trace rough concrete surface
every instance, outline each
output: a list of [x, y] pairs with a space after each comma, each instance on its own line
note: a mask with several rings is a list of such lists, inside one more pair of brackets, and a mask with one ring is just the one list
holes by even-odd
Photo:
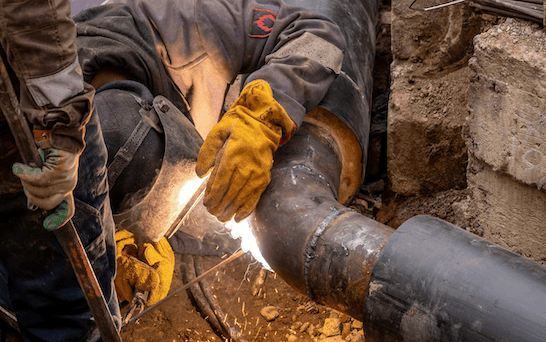
[[518, 183], [509, 176], [497, 173], [488, 165], [474, 158], [469, 158], [469, 164], [468, 183], [472, 193], [471, 199], [466, 201], [463, 208], [467, 219], [467, 227], [474, 227], [471, 231], [501, 246], [537, 262], [546, 264], [546, 193], [530, 186]]
[[495, 27], [482, 34], [475, 37], [474, 42], [475, 53], [469, 64], [474, 73], [469, 90], [469, 106], [471, 114], [469, 125], [470, 140], [469, 145], [470, 152], [491, 166], [494, 171], [505, 173], [523, 183], [546, 190], [546, 103], [545, 99], [546, 91], [546, 34], [539, 25], [528, 22], [509, 19], [503, 24]]
[[[413, 0], [402, 0], [392, 2], [392, 51], [394, 59], [419, 61], [436, 68], [452, 64], [462, 59], [471, 49], [471, 39], [479, 31], [481, 18], [477, 15], [468, 4], [460, 4], [447, 7], [441, 10], [423, 12], [410, 9]], [[411, 8], [425, 8], [437, 5], [439, 1], [429, 0], [417, 0]]]
[[464, 68], [440, 74], [433, 78], [423, 76], [420, 72], [420, 66], [410, 62], [396, 61], [391, 67], [392, 82], [388, 118], [388, 128], [387, 169], [392, 190], [405, 196], [430, 193], [455, 188], [466, 187], [466, 146], [461, 132], [466, 124], [467, 111], [466, 92], [468, 88], [469, 70]]

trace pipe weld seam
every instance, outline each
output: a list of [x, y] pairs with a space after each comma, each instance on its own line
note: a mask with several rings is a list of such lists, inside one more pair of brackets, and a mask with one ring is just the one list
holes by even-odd
[[311, 261], [318, 256], [315, 252], [319, 240], [325, 231], [328, 226], [337, 218], [343, 214], [347, 212], [353, 212], [353, 210], [349, 208], [345, 208], [339, 209], [335, 207], [330, 207], [331, 211], [316, 228], [311, 239], [307, 245], [304, 252], [305, 261], [304, 266], [304, 280], [307, 294], [310, 299], [314, 300], [315, 298], [312, 292], [311, 284], [309, 278], [310, 269], [311, 265]]
[[337, 202], [338, 198], [338, 195], [334, 188], [326, 178], [321, 174], [315, 171], [306, 165], [298, 164], [299, 165], [295, 165], [288, 167], [280, 168], [276, 170], [291, 169], [296, 169], [303, 170], [318, 178], [331, 190], [333, 195]]

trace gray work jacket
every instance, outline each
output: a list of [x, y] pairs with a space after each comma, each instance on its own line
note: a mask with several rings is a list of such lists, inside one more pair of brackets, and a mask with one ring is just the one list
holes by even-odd
[[[245, 75], [245, 84], [257, 79], [263, 79], [270, 84], [275, 98], [283, 107], [297, 126], [301, 125], [304, 115], [318, 104], [341, 69], [345, 41], [339, 28], [328, 18], [285, 3], [279, 0], [111, 0], [102, 10], [94, 8], [95, 13], [77, 17], [79, 41], [80, 59], [86, 76], [91, 77], [104, 63], [96, 50], [85, 46], [90, 40], [83, 38], [97, 33], [109, 16], [114, 21], [107, 24], [109, 31], [117, 30], [125, 37], [112, 39], [124, 40], [128, 37], [142, 50], [143, 46], [152, 44], [160, 59], [170, 80], [189, 102], [190, 114], [199, 133], [204, 137], [218, 121], [227, 87], [240, 74]], [[139, 38], [122, 25], [135, 25]], [[129, 14], [137, 23], [121, 23]], [[127, 66], [115, 60], [120, 68]], [[94, 47], [100, 48], [99, 44], [90, 44]], [[113, 35], [107, 31], [104, 35]], [[113, 58], [107, 58], [111, 63]]]

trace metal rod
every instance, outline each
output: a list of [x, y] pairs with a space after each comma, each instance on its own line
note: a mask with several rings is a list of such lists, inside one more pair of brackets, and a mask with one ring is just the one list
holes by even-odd
[[414, 0], [410, 5], [409, 8], [416, 11], [427, 11], [434, 10], [445, 7], [464, 2], [468, 0], [457, 0], [442, 4], [426, 8], [414, 8], [412, 7], [415, 3], [418, 0]]
[[[122, 342], [117, 330], [90, 262], [72, 221], [70, 219], [67, 224], [55, 231], [56, 236], [68, 258], [103, 339], [108, 342]], [[5, 65], [0, 60], [0, 108], [3, 112], [10, 127], [23, 161], [29, 165], [34, 164], [40, 168], [42, 163], [26, 120], [22, 114]]]
[[174, 234], [180, 227], [184, 220], [195, 208], [204, 195], [205, 191], [208, 181], [209, 176], [207, 176], [203, 181], [199, 187], [192, 196], [181, 211], [177, 217], [173, 222], [171, 226], [165, 235], [169, 240]]
[[9, 325], [16, 330], [19, 331], [18, 323], [15, 314], [11, 311], [2, 306], [0, 306], [0, 319], [4, 320]]
[[122, 327], [131, 323], [135, 321], [141, 317], [145, 314], [151, 311], [171, 298], [180, 292], [187, 289], [195, 283], [199, 281], [204, 277], [222, 266], [228, 263], [233, 261], [241, 256], [246, 253], [242, 250], [239, 250], [226, 259], [211, 268], [199, 276], [193, 279], [181, 287], [176, 290], [160, 301], [145, 310], [131, 319], [128, 323], [123, 325]]
[[496, 7], [510, 11], [514, 11], [519, 12], [516, 14], [521, 14], [526, 15], [537, 18], [541, 20], [543, 19], [544, 13], [540, 11], [536, 11], [524, 8], [511, 3], [498, 0], [481, 0], [477, 1], [474, 1], [480, 4], [487, 6]]
[[472, 1], [471, 6], [481, 10], [484, 11], [492, 13], [492, 14], [518, 18], [526, 20], [533, 21], [538, 23], [542, 23], [542, 20], [535, 17], [527, 16], [529, 15], [520, 14], [508, 11], [509, 10], [503, 10], [497, 7], [495, 7], [487, 6], [473, 2]]

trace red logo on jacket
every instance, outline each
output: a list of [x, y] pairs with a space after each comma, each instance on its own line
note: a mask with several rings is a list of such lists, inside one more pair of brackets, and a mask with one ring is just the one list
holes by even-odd
[[268, 10], [257, 9], [253, 9], [252, 26], [251, 25], [250, 37], [260, 38], [264, 38], [268, 37], [273, 28], [276, 20], [276, 13]]

